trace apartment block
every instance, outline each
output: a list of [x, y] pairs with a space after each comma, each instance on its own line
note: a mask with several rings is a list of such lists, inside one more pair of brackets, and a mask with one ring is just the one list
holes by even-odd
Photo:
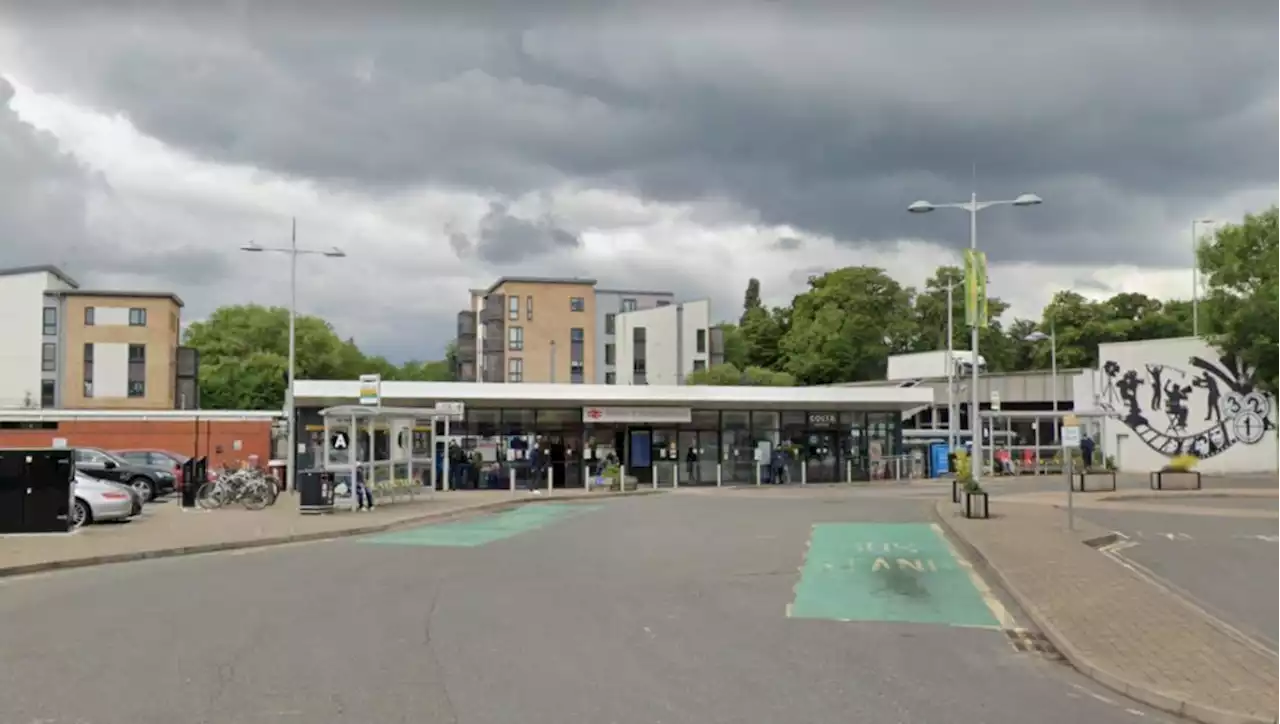
[[0, 270], [0, 333], [7, 342], [0, 354], [0, 407], [80, 409], [172, 409], [178, 406], [178, 370], [181, 300], [173, 294], [161, 292], [80, 289], [79, 284], [53, 265]]
[[553, 382], [589, 384], [594, 382], [596, 328], [594, 323], [596, 311], [595, 280], [566, 278], [503, 277], [485, 290], [471, 290], [471, 308], [458, 314], [458, 356], [456, 373], [459, 380], [485, 382]]
[[616, 365], [618, 341], [616, 335], [616, 323], [617, 315], [669, 306], [675, 302], [674, 294], [670, 292], [606, 289], [596, 289], [596, 328], [601, 331], [597, 336], [596, 364], [595, 379], [606, 384], [617, 384], [618, 375]]
[[615, 385], [683, 385], [688, 375], [719, 361], [712, 333], [710, 305], [708, 299], [660, 306], [650, 309], [619, 313], [615, 319]]

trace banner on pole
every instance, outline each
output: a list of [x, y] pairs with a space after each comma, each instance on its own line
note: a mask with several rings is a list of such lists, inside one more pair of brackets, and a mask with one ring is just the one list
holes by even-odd
[[964, 256], [965, 290], [965, 319], [968, 326], [983, 329], [988, 327], [987, 273], [986, 258], [985, 253], [972, 249], [967, 249]]

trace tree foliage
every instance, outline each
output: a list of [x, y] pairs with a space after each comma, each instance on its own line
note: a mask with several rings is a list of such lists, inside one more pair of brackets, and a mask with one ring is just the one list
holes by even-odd
[[[940, 266], [919, 290], [903, 286], [877, 267], [853, 266], [809, 278], [809, 286], [785, 307], [766, 307], [758, 279], [749, 281], [739, 325], [724, 324], [724, 360], [737, 368], [752, 367], [786, 373], [799, 384], [816, 385], [884, 379], [888, 355], [947, 348], [947, 320], [950, 315], [954, 349], [970, 349], [970, 331], [964, 320], [963, 270], [955, 266]], [[990, 371], [1042, 370], [1051, 366], [1052, 344], [1032, 337], [1037, 333], [1057, 335], [1057, 364], [1061, 369], [1097, 366], [1098, 344], [1192, 335], [1190, 302], [1161, 300], [1129, 292], [1096, 302], [1074, 292], [1058, 292], [1038, 320], [1007, 319], [1008, 304], [998, 298], [989, 299], [990, 326], [979, 332], [979, 347]], [[1212, 300], [1201, 303], [1201, 326], [1214, 323], [1208, 318], [1221, 303]], [[722, 384], [703, 380], [731, 379], [732, 375], [708, 372], [697, 378], [705, 384]], [[1276, 298], [1280, 300], [1280, 262], [1276, 260]], [[952, 287], [951, 306], [947, 308], [947, 289]], [[1278, 302], [1276, 322], [1280, 322], [1280, 306]]]
[[740, 368], [730, 362], [695, 371], [688, 376], [686, 380], [690, 385], [736, 386], [795, 386], [796, 380], [786, 372], [780, 372], [760, 367], [752, 367]]
[[[283, 406], [287, 376], [289, 311], [285, 308], [254, 305], [220, 307], [205, 320], [191, 324], [185, 332], [184, 345], [197, 349], [200, 356], [199, 382], [202, 407], [226, 409], [279, 409]], [[363, 355], [352, 339], [342, 340], [327, 322], [317, 317], [302, 315], [296, 319], [296, 378], [301, 379], [353, 379], [363, 374], [378, 373], [388, 380], [418, 380], [437, 381], [451, 379], [449, 361], [410, 361], [398, 367], [381, 357]]]
[[1277, 206], [1260, 213], [1247, 215], [1241, 224], [1219, 227], [1213, 238], [1198, 246], [1197, 263], [1205, 279], [1206, 297], [1201, 313], [1203, 328], [1219, 351], [1236, 357], [1255, 370], [1258, 386], [1273, 394], [1277, 392], [1277, 351], [1278, 305]]

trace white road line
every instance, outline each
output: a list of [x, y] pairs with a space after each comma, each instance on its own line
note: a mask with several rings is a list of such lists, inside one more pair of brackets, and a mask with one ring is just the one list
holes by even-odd
[[1092, 691], [1085, 687], [1074, 683], [1071, 686], [1084, 694], [1104, 703], [1115, 706], [1116, 702], [1112, 699]]
[[955, 561], [966, 570], [972, 582], [1001, 628], [1006, 629], [1012, 629], [1017, 628], [1016, 621], [976, 571], [970, 562], [961, 556], [944, 533], [940, 525], [933, 523], [931, 527], [935, 533], [944, 542]]
[[1137, 717], [1145, 717], [1146, 715], [1145, 713], [1139, 710], [1134, 709], [1130, 708], [1126, 708], [1125, 711], [1128, 713]]

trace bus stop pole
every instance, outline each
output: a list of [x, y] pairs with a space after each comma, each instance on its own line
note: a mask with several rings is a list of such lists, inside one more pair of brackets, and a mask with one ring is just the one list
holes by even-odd
[[[444, 444], [442, 469], [443, 473], [443, 490], [447, 491], [451, 490], [450, 463], [450, 418], [446, 415], [443, 422], [443, 431], [445, 439]], [[435, 452], [433, 449], [433, 460]]]

